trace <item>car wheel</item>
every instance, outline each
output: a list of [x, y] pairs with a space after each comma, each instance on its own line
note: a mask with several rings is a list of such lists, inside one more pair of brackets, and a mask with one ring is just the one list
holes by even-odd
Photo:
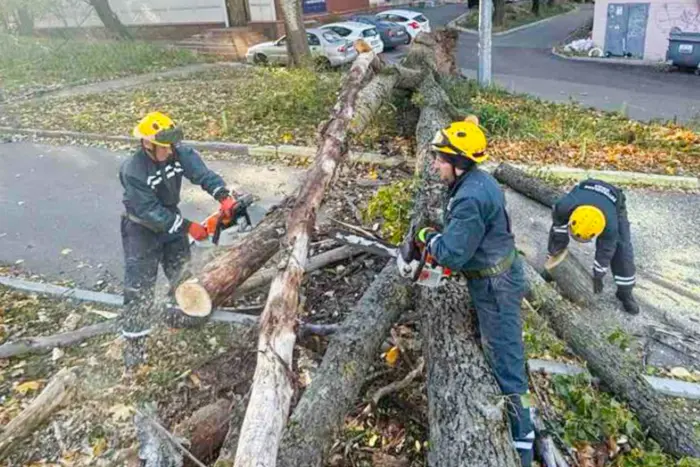
[[330, 60], [326, 57], [320, 56], [322, 57], [317, 57], [315, 61], [316, 67], [318, 70], [322, 70], [325, 71], [331, 69], [331, 64]]
[[254, 56], [253, 60], [255, 64], [260, 65], [265, 65], [269, 62], [267, 56], [261, 53], [256, 53]]

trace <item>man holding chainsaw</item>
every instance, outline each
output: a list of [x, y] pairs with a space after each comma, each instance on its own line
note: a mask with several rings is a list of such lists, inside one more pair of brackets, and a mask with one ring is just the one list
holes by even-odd
[[141, 140], [141, 147], [121, 166], [119, 176], [123, 189], [123, 203], [126, 208], [121, 220], [121, 230], [125, 259], [124, 302], [125, 308], [121, 323], [122, 334], [125, 339], [124, 362], [127, 369], [143, 363], [145, 351], [145, 340], [150, 331], [149, 312], [153, 305], [158, 267], [160, 263], [173, 289], [178, 283], [190, 258], [188, 234], [196, 240], [205, 240], [209, 234], [206, 228], [199, 223], [183, 218], [178, 208], [183, 174], [193, 183], [199, 185], [219, 202], [221, 216], [230, 216], [236, 207], [237, 201], [226, 188], [224, 180], [208, 168], [195, 150], [182, 144], [182, 132], [169, 117], [159, 112], [152, 112], [145, 116], [133, 130], [133, 135]]
[[525, 282], [521, 261], [516, 251], [505, 204], [505, 197], [498, 183], [488, 174], [476, 167], [488, 157], [485, 153], [487, 142], [476, 117], [472, 116], [463, 121], [458, 121], [437, 132], [432, 142], [433, 166], [442, 181], [448, 185], [449, 199], [444, 212], [444, 228], [441, 233], [430, 227], [421, 228], [414, 240], [439, 265], [465, 277], [476, 312], [484, 350], [501, 390], [509, 398], [508, 413], [512, 435], [523, 466], [529, 467], [532, 463], [534, 434], [529, 411], [528, 381], [525, 364], [521, 317], [521, 301], [525, 291]]
[[599, 294], [603, 289], [603, 278], [610, 267], [617, 285], [616, 297], [621, 301], [624, 311], [633, 315], [638, 314], [640, 309], [632, 293], [635, 282], [636, 271], [630, 233], [630, 226], [627, 215], [625, 196], [621, 189], [600, 180], [588, 179], [581, 182], [557, 202], [553, 208], [553, 222], [549, 234], [548, 251], [551, 256], [557, 256], [567, 248], [570, 236], [577, 242], [588, 243], [596, 238], [596, 249], [593, 267], [593, 292]]

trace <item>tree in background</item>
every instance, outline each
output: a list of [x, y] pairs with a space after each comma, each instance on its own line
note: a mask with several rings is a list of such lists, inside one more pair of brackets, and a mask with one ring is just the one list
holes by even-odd
[[286, 42], [289, 59], [289, 66], [302, 66], [310, 55], [310, 51], [302, 16], [302, 9], [301, 0], [280, 0], [286, 32]]
[[132, 40], [133, 37], [127, 28], [120, 20], [109, 4], [109, 0], [86, 0], [92, 6], [107, 30], [116, 38], [120, 40]]
[[22, 35], [32, 35], [34, 31], [34, 26], [35, 18], [47, 12], [53, 2], [49, 0], [2, 0], [0, 3], [0, 24], [5, 31], [18, 33]]
[[505, 21], [505, 9], [506, 5], [505, 0], [493, 0], [493, 26], [498, 27], [503, 26]]
[[540, 0], [532, 0], [532, 13], [536, 16], [540, 16]]
[[241, 27], [246, 26], [249, 20], [249, 14], [248, 9], [247, 0], [227, 0], [228, 9], [229, 23], [231, 27]]

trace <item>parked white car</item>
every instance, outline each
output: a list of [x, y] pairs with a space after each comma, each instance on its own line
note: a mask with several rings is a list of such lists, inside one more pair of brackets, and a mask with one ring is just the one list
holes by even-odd
[[395, 23], [404, 26], [411, 37], [411, 41], [421, 32], [431, 33], [430, 22], [424, 15], [419, 12], [402, 9], [392, 9], [383, 11], [375, 15], [378, 19]]
[[[343, 38], [331, 30], [324, 30], [316, 28], [311, 28], [306, 30], [308, 42], [312, 56], [327, 66], [337, 67], [352, 62], [359, 55], [352, 41]], [[288, 61], [288, 53], [285, 35], [275, 41], [261, 43], [250, 47], [246, 54], [246, 61], [251, 64], [277, 64], [286, 65]]]
[[375, 53], [379, 54], [384, 51], [384, 44], [376, 27], [365, 23], [349, 21], [326, 24], [319, 28], [323, 30], [330, 30], [336, 33], [343, 38], [350, 40], [354, 43], [362, 39], [373, 49]]

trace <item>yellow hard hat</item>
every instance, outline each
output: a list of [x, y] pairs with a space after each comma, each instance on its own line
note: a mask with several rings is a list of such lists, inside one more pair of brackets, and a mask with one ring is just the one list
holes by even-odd
[[458, 168], [470, 165], [470, 161], [478, 163], [485, 161], [488, 157], [485, 153], [487, 145], [486, 136], [479, 126], [478, 117], [471, 115], [464, 120], [454, 122], [447, 127], [437, 132], [431, 144], [431, 148], [442, 156]]
[[576, 208], [570, 217], [568, 226], [570, 234], [576, 241], [584, 243], [589, 242], [595, 237], [602, 233], [606, 225], [606, 220], [602, 211], [597, 207], [590, 205], [583, 205]]
[[171, 118], [164, 114], [158, 111], [147, 114], [137, 125], [133, 131], [133, 135], [138, 138], [147, 140], [157, 145], [166, 147], [181, 141], [183, 137], [182, 131], [175, 124]]

